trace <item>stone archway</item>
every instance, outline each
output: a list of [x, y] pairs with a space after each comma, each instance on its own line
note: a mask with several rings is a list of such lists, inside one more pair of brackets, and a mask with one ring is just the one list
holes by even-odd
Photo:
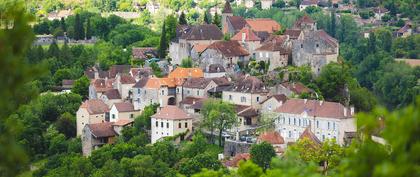
[[171, 97], [167, 99], [169, 100], [168, 101], [167, 104], [170, 105], [176, 105], [176, 101], [175, 97]]

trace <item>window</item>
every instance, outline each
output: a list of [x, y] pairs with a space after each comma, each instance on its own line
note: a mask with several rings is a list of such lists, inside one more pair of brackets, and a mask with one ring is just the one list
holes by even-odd
[[141, 92], [140, 88], [139, 90], [138, 88], [138, 94], [142, 93]]
[[164, 95], [164, 90], [162, 90], [161, 93], [161, 95]]
[[232, 95], [229, 95], [229, 100], [232, 100]]
[[301, 126], [301, 119], [299, 119], [299, 126]]
[[176, 89], [177, 93], [179, 93], [179, 88]]
[[181, 128], [182, 126], [180, 122], [178, 125], [178, 128]]
[[322, 135], [322, 141], [326, 140], [325, 139], [325, 135]]
[[169, 123], [167, 121], [166, 126], [168, 129], [169, 127]]
[[186, 129], [188, 127], [188, 123], [186, 121], [185, 126]]
[[130, 118], [134, 118], [134, 115], [132, 114], [130, 114]]
[[269, 53], [267, 51], [266, 53], [266, 57], [268, 58], [269, 57]]
[[319, 46], [319, 44], [316, 44], [317, 49]]
[[190, 94], [190, 90], [187, 90], [187, 94]]
[[246, 97], [242, 96], [241, 98], [241, 102], [246, 102]]
[[199, 90], [197, 90], [197, 96], [201, 95], [199, 94]]
[[296, 118], [293, 118], [294, 125], [296, 125]]
[[112, 114], [112, 119], [115, 119], [115, 114]]
[[330, 130], [330, 122], [328, 122], [327, 125], [328, 130]]
[[263, 53], [261, 52], [259, 53], [260, 57], [263, 57]]
[[316, 125], [318, 129], [319, 127], [319, 121], [316, 121]]
[[164, 125], [163, 124], [165, 123], [161, 122], [161, 126], [163, 129]]
[[[256, 97], [256, 101], [259, 102], [260, 101], [259, 97]], [[270, 107], [271, 109], [271, 106]]]
[[291, 138], [292, 136], [292, 134], [290, 130], [288, 133], [288, 137]]
[[303, 44], [301, 44], [301, 48], [303, 48]]
[[156, 124], [156, 127], [158, 127], [158, 123], [159, 124], [157, 120], [155, 124]]
[[289, 117], [288, 119], [288, 123], [290, 126], [291, 122], [291, 119]]

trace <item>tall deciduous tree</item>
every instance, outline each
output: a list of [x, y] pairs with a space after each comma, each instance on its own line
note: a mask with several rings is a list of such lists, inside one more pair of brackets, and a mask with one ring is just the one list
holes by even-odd
[[274, 149], [272, 145], [264, 141], [264, 142], [257, 144], [252, 145], [250, 150], [251, 158], [252, 161], [265, 170], [269, 168], [270, 166], [271, 159], [276, 156], [275, 150]]
[[166, 26], [165, 22], [166, 24], [165, 20], [162, 26], [162, 29], [159, 47], [158, 54], [159, 52], [159, 57], [162, 59], [164, 59], [166, 56], [167, 43], [166, 34], [167, 30], [166, 32]]
[[182, 25], [187, 25], [188, 24], [186, 18], [185, 14], [183, 13], [185, 12], [181, 12], [179, 19], [179, 24]]
[[89, 95], [88, 96], [89, 84], [90, 84], [89, 79], [85, 76], [80, 77], [82, 78], [77, 79], [74, 83], [73, 87], [71, 91], [74, 93], [81, 95], [84, 98], [82, 99], [87, 99]]
[[177, 23], [178, 23], [176, 18], [174, 17], [176, 16], [170, 15], [168, 16], [167, 16], [165, 21], [166, 27], [166, 31], [167, 39], [168, 43], [173, 39], [176, 37], [176, 31]]

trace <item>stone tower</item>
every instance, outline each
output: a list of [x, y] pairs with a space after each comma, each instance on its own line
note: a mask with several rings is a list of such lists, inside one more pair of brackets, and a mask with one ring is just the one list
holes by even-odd
[[229, 16], [233, 16], [233, 13], [229, 0], [226, 0], [222, 13], [222, 31], [223, 33], [227, 33], [228, 32], [227, 25], [227, 17]]

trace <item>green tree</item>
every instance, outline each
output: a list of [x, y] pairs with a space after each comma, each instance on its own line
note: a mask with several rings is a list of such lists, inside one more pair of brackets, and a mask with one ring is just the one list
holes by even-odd
[[[222, 134], [225, 130], [230, 128], [236, 124], [237, 123], [237, 119], [235, 110], [233, 105], [229, 103], [224, 102], [220, 100], [218, 100], [210, 99], [205, 101], [202, 109], [201, 113], [203, 117], [203, 121], [202, 125], [211, 131], [211, 136], [213, 137], [213, 131], [218, 129], [219, 146], [223, 148], [223, 141]], [[214, 142], [213, 138], [212, 137], [211, 141]]]
[[52, 57], [59, 58], [60, 56], [60, 50], [55, 40], [50, 44], [50, 45], [47, 52], [47, 57], [51, 58]]
[[159, 55], [160, 58], [163, 59], [166, 57], [166, 51], [168, 43], [167, 44], [166, 34], [167, 30], [166, 32], [165, 21], [162, 26], [161, 35], [158, 51]]
[[90, 82], [88, 78], [85, 76], [83, 76], [81, 77], [75, 81], [73, 87], [71, 91], [74, 93], [81, 95], [84, 98], [82, 99], [87, 99], [89, 95], [88, 94]]
[[86, 24], [86, 36], [85, 34], [86, 38], [87, 39], [91, 39], [93, 34], [93, 31], [92, 30], [90, 18], [88, 18]]
[[329, 34], [334, 37], [336, 36], [336, 24], [337, 26], [336, 21], [336, 14], [334, 10], [332, 11], [331, 12], [331, 18], [330, 27]]
[[185, 175], [190, 176], [201, 171], [201, 169], [205, 168], [208, 169], [216, 170], [221, 169], [222, 165], [215, 156], [213, 156], [207, 153], [201, 153], [203, 154], [198, 154], [198, 155], [185, 161], [180, 163], [179, 168], [180, 173]]
[[371, 32], [369, 33], [368, 46], [370, 53], [375, 53], [377, 45], [376, 42], [376, 37], [374, 32]]
[[221, 22], [221, 18], [218, 14], [217, 12], [216, 12], [213, 19], [213, 24], [214, 24], [220, 28], [221, 28], [221, 24], [222, 26]]
[[179, 17], [179, 21], [178, 19], [180, 25], [187, 25], [188, 23], [186, 20], [186, 18], [184, 12], [182, 11]]
[[60, 27], [64, 33], [65, 31], [66, 33], [67, 27], [65, 21], [63, 17], [61, 17], [60, 22]]
[[208, 13], [208, 11], [205, 11], [203, 15], [204, 17], [203, 21], [207, 24], [211, 24], [211, 14]]
[[166, 30], [167, 39], [168, 45], [170, 41], [176, 37], [176, 28], [178, 24], [177, 20], [174, 15], [170, 15], [168, 16], [167, 16], [165, 21], [166, 29]]
[[64, 134], [67, 138], [74, 137], [76, 136], [76, 120], [75, 116], [68, 112], [64, 112], [55, 123], [55, 126], [60, 133]]
[[181, 67], [184, 68], [192, 68], [193, 66], [193, 62], [191, 57], [187, 57], [187, 58], [182, 59], [181, 63]]
[[150, 151], [151, 151], [151, 155], [154, 160], [160, 160], [163, 162], [164, 162], [170, 166], [173, 166], [179, 159], [179, 154], [178, 150], [172, 142], [168, 141], [160, 141], [155, 143]]
[[251, 160], [256, 164], [265, 170], [269, 168], [270, 168], [270, 163], [272, 158], [276, 156], [275, 150], [274, 149], [272, 145], [264, 141], [264, 142], [257, 144], [252, 145], [250, 151], [251, 156]]
[[345, 105], [350, 101], [347, 95], [350, 88], [354, 88], [357, 84], [356, 79], [352, 78], [347, 65], [343, 64], [331, 63], [322, 68], [320, 75], [316, 78], [316, 82], [322, 94], [325, 99], [331, 101], [340, 102]]
[[80, 14], [76, 14], [75, 16], [74, 29], [74, 39], [77, 40], [83, 40], [85, 38], [85, 34], [82, 20], [81, 19]]
[[263, 175], [263, 171], [262, 168], [255, 164], [250, 161], [245, 161], [247, 162], [242, 161], [239, 163], [239, 167], [237, 173], [237, 174], [242, 177], [259, 177]]

